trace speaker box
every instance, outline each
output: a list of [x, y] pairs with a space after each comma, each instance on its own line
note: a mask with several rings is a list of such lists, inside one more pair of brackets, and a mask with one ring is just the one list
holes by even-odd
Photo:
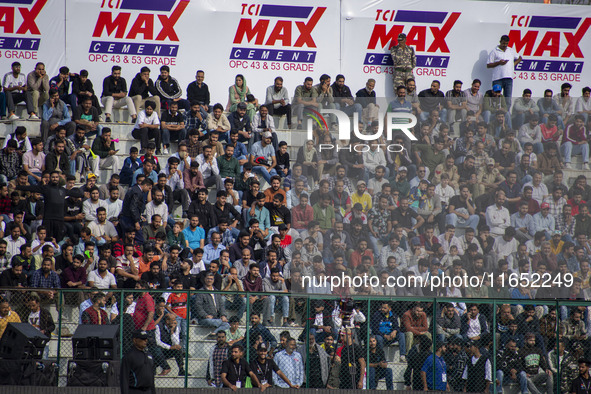
[[119, 339], [118, 333], [119, 331], [119, 325], [79, 325], [72, 337], [73, 353], [74, 360], [120, 360]]
[[16, 360], [19, 359], [41, 359], [45, 348], [50, 339], [40, 331], [28, 323], [9, 323], [0, 341], [0, 358]]
[[58, 369], [56, 361], [44, 360], [21, 360], [17, 361], [11, 360], [0, 360], [0, 386], [8, 385], [15, 386], [57, 386], [57, 376]]
[[70, 360], [68, 363], [67, 382], [67, 386], [78, 387], [118, 387], [120, 384], [119, 378], [120, 372], [120, 361], [79, 360]]

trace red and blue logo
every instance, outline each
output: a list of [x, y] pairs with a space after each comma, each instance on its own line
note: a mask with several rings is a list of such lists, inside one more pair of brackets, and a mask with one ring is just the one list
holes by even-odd
[[509, 33], [510, 45], [523, 56], [523, 61], [516, 66], [516, 71], [526, 71], [572, 73], [581, 73], [583, 66], [584, 55], [580, 45], [591, 25], [591, 18], [544, 16], [527, 16], [513, 15], [511, 22], [512, 29]]
[[29, 51], [38, 51], [41, 40], [40, 38], [41, 32], [36, 21], [40, 13], [46, 4], [48, 0], [8, 0], [4, 1], [0, 1], [0, 4], [9, 4], [7, 5], [0, 5], [0, 28], [3, 34], [9, 34], [12, 36], [0, 36], [0, 49], [24, 50]]
[[[417, 67], [447, 68], [450, 60], [450, 50], [445, 39], [456, 23], [460, 16], [461, 12], [446, 12], [403, 10], [387, 10], [377, 9], [376, 13], [375, 24], [367, 46], [367, 52], [364, 59], [364, 65], [383, 66], [392, 66], [393, 62], [389, 52], [390, 48], [397, 45], [397, 37], [401, 32], [407, 35], [406, 44], [413, 47], [417, 54]], [[388, 50], [388, 53], [380, 52], [373, 52], [377, 50]], [[381, 22], [394, 22], [392, 25]]]
[[91, 37], [99, 39], [106, 38], [112, 39], [107, 41], [100, 40], [92, 41], [89, 49], [90, 53], [161, 56], [176, 57], [178, 53], [179, 45], [168, 43], [180, 41], [175, 29], [176, 24], [188, 5], [190, 0], [102, 0], [101, 9]]
[[[233, 42], [234, 46], [230, 54], [230, 59], [252, 60], [301, 63], [315, 63], [317, 46], [312, 33], [326, 11], [326, 7], [296, 6], [265, 4], [242, 4], [242, 17], [239, 22]], [[272, 49], [277, 47], [293, 49]]]

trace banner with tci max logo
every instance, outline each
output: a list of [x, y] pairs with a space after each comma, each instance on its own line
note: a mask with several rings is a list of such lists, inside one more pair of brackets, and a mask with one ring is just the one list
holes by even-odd
[[19, 60], [23, 65], [23, 71], [32, 70], [37, 61], [45, 61], [48, 74], [55, 75], [59, 66], [68, 65], [73, 72], [87, 68], [99, 94], [102, 80], [116, 63], [123, 67], [122, 74], [130, 82], [142, 66], [149, 66], [155, 79], [162, 64], [170, 66], [172, 76], [178, 79], [183, 89], [193, 80], [197, 69], [205, 70], [205, 80], [210, 86], [213, 102], [228, 103], [228, 89], [237, 74], [244, 74], [252, 93], [263, 102], [266, 88], [278, 74], [284, 78], [284, 85], [292, 95], [307, 75], [317, 83], [321, 74], [326, 73], [333, 77], [340, 73], [346, 75], [346, 83], [354, 93], [364, 87], [368, 78], [375, 79], [377, 96], [391, 97], [393, 68], [389, 50], [399, 33], [407, 34], [407, 43], [415, 49], [417, 62], [414, 72], [419, 90], [428, 88], [431, 80], [440, 79], [444, 91], [451, 89], [453, 80], [461, 79], [466, 89], [473, 78], [482, 79], [484, 89], [490, 89], [491, 73], [486, 67], [488, 54], [497, 44], [502, 34], [511, 36], [511, 44], [524, 59], [515, 72], [514, 94], [518, 95], [526, 86], [539, 96], [547, 86], [557, 91], [563, 81], [571, 82], [574, 96], [591, 80], [591, 65], [585, 64], [585, 57], [591, 56], [591, 7], [451, 0], [302, 0], [246, 1], [225, 0], [0, 0], [0, 61], [7, 72], [12, 61]]

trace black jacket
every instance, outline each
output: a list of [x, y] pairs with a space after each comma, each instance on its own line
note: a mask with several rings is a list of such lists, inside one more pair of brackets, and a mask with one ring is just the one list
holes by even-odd
[[129, 189], [124, 199], [120, 216], [131, 218], [134, 223], [141, 223], [141, 216], [144, 212], [146, 203], [145, 204], [144, 194], [140, 186], [136, 184], [136, 185]]
[[112, 96], [114, 92], [115, 93], [119, 93], [123, 92], [127, 93], [127, 87], [126, 80], [121, 77], [116, 80], [110, 75], [103, 80], [103, 88], [102, 97]]
[[244, 130], [248, 132], [252, 132], [251, 121], [249, 117], [245, 114], [241, 120], [239, 115], [236, 111], [229, 114], [227, 118], [231, 126], [231, 131], [235, 131]]
[[145, 99], [151, 96], [157, 96], [158, 92], [151, 78], [148, 81], [147, 85], [141, 78], [141, 73], [137, 73], [132, 81], [129, 93], [129, 96], [132, 97], [138, 95]]
[[193, 214], [198, 216], [200, 225], [204, 228], [206, 235], [209, 230], [217, 225], [217, 218], [214, 212], [212, 204], [206, 201], [205, 204], [200, 204], [198, 200], [194, 200], [190, 205], [187, 213], [189, 217]]
[[[20, 190], [39, 193], [43, 195], [44, 199], [44, 207], [43, 216], [44, 220], [50, 220], [63, 221], [64, 217], [65, 201], [66, 196], [83, 197], [83, 193], [78, 189], [67, 190], [59, 185], [53, 185], [51, 184], [45, 185], [37, 184], [39, 185], [27, 186], [17, 186], [17, 190]], [[65, 161], [67, 166], [69, 166], [69, 161]]]
[[201, 88], [198, 87], [196, 81], [194, 81], [188, 85], [187, 90], [187, 97], [190, 102], [197, 101], [201, 101], [205, 105], [209, 106], [210, 100], [210, 93], [207, 84], [203, 83], [202, 84]]
[[123, 358], [121, 362], [120, 376], [121, 388], [121, 394], [128, 394], [130, 390], [135, 388], [147, 390], [152, 394], [156, 394], [154, 378], [154, 362], [152, 357], [149, 353], [140, 351], [134, 345]]
[[64, 174], [69, 174], [70, 166], [69, 157], [65, 152], [61, 154], [59, 164], [59, 168], [57, 168], [58, 164], [58, 159], [56, 153], [52, 151], [52, 152], [48, 153], [45, 160], [46, 171], [52, 171], [56, 169], [60, 171]]

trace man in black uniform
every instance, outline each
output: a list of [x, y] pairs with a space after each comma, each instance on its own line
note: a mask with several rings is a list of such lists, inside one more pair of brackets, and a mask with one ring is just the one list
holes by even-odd
[[257, 377], [262, 386], [271, 387], [274, 385], [273, 380], [273, 371], [291, 387], [293, 386], [286, 375], [282, 372], [273, 359], [267, 357], [268, 353], [267, 345], [264, 342], [258, 345], [257, 352], [258, 358], [250, 363], [250, 367]]
[[589, 373], [589, 369], [591, 365], [591, 361], [584, 359], [578, 360], [579, 368], [579, 376], [572, 383], [570, 391], [573, 394], [589, 394], [591, 391], [591, 378]]
[[60, 181], [60, 174], [57, 170], [50, 173], [50, 181], [48, 185], [44, 185], [40, 184], [36, 185], [28, 186], [17, 185], [16, 190], [33, 192], [42, 194], [44, 198], [44, 209], [42, 225], [47, 228], [47, 235], [48, 239], [55, 238], [57, 242], [62, 241], [64, 230], [64, 212], [66, 196], [75, 196], [82, 197], [82, 193], [78, 189], [68, 190], [59, 185]]
[[137, 330], [132, 333], [133, 346], [129, 352], [122, 358], [120, 375], [121, 383], [121, 394], [136, 394], [145, 393], [156, 394], [154, 379], [154, 365], [152, 356], [145, 351], [148, 343], [148, 333], [145, 331]]
[[242, 346], [235, 343], [231, 348], [231, 357], [223, 362], [221, 372], [221, 379], [223, 386], [232, 389], [232, 391], [236, 391], [241, 388], [245, 388], [246, 378], [250, 376], [253, 387], [259, 387], [263, 392], [267, 386], [261, 385], [257, 377], [250, 368], [249, 364], [243, 358], [244, 350]]

